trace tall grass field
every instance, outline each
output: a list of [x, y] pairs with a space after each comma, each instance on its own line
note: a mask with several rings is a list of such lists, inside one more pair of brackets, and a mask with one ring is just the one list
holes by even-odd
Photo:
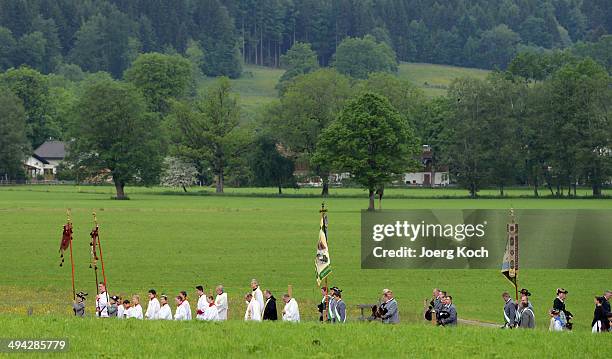
[[[422, 322], [423, 299], [430, 297], [433, 287], [440, 287], [453, 296], [461, 319], [503, 324], [501, 293], [513, 287], [497, 270], [360, 270], [360, 210], [367, 207], [367, 195], [359, 189], [333, 189], [325, 202], [329, 210], [329, 242], [333, 270], [329, 284], [340, 286], [349, 309], [349, 326], [319, 325], [316, 304], [321, 300], [314, 273], [314, 258], [318, 236], [320, 199], [317, 189], [286, 190], [284, 197], [274, 196], [276, 189], [229, 189], [226, 195], [213, 195], [209, 189], [192, 189], [188, 194], [165, 188], [128, 188], [129, 201], [112, 200], [113, 187], [41, 186], [0, 187], [0, 323], [4, 337], [69, 337], [71, 348], [68, 354], [77, 357], [109, 356], [137, 357], [168, 356], [178, 357], [213, 356], [244, 357], [254, 355], [293, 357], [319, 356], [376, 357], [383, 355], [406, 356], [496, 357], [508, 354], [532, 357], [594, 357], [610, 355], [603, 348], [612, 348], [612, 336], [590, 334], [594, 296], [612, 287], [612, 270], [520, 270], [518, 286], [530, 288], [538, 325], [534, 332], [500, 330], [463, 324], [455, 328], [438, 328]], [[97, 214], [110, 294], [145, 297], [150, 287], [173, 296], [183, 289], [189, 293], [192, 310], [196, 301], [194, 287], [202, 283], [208, 293], [218, 284], [224, 284], [230, 299], [230, 321], [226, 323], [151, 323], [73, 318], [69, 259], [61, 268], [58, 250], [67, 207], [71, 209], [74, 226], [75, 290], [89, 292], [87, 312], [91, 317], [94, 311], [95, 277], [89, 266], [89, 233], [93, 226], [93, 211]], [[430, 190], [391, 189], [383, 203], [384, 209], [459, 208], [540, 209], [569, 208], [612, 209], [612, 200], [525, 198], [529, 191], [509, 190], [507, 198], [465, 199], [463, 191], [452, 189]], [[242, 299], [252, 278], [257, 278], [263, 288], [269, 288], [279, 299], [291, 284], [304, 322], [293, 326], [280, 323], [241, 323], [246, 306]], [[392, 288], [400, 306], [401, 325], [391, 327], [359, 322], [358, 304], [376, 303], [383, 288]], [[573, 333], [548, 333], [547, 310], [551, 308], [557, 286], [569, 289], [567, 308], [576, 315]]]

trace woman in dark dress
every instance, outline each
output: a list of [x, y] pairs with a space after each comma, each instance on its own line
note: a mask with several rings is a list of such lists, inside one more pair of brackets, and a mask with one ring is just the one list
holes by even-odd
[[595, 304], [594, 317], [591, 325], [593, 329], [593, 332], [607, 332], [609, 328], [609, 323], [607, 318], [607, 314], [602, 306], [604, 299], [603, 297], [595, 297]]

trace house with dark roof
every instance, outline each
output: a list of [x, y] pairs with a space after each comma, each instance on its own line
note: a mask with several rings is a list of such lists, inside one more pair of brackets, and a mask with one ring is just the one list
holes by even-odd
[[38, 147], [31, 156], [27, 158], [24, 164], [28, 175], [33, 178], [43, 175], [45, 180], [54, 180], [57, 173], [57, 169], [60, 164], [66, 157], [66, 145], [63, 141], [48, 140]]

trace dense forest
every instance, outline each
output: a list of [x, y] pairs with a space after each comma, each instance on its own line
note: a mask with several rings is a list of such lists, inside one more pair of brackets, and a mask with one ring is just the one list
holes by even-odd
[[[451, 180], [475, 198], [482, 187], [497, 187], [502, 197], [507, 186], [531, 186], [534, 195], [577, 196], [577, 186], [591, 186], [593, 196], [602, 196], [612, 177], [612, 44], [610, 6], [597, 0], [505, 1], [501, 3], [450, 1], [309, 1], [127, 0], [87, 1], [65, 0], [0, 1], [0, 180], [28, 180], [22, 161], [49, 137], [67, 142], [70, 154], [58, 173], [58, 179], [99, 183], [112, 179], [119, 198], [125, 198], [125, 185], [168, 185], [185, 189], [197, 181], [223, 191], [225, 185], [286, 187], [297, 184], [296, 165], [307, 169], [306, 178], [321, 178], [324, 193], [333, 174], [351, 173], [345, 184], [368, 189], [373, 207], [373, 193], [399, 181], [399, 174], [417, 170], [422, 144], [434, 149], [434, 170], [450, 171]], [[429, 98], [414, 84], [397, 76], [399, 60], [436, 62], [495, 68], [485, 79], [461, 78], [453, 80], [445, 96]], [[278, 98], [245, 111], [227, 77], [240, 77], [243, 64], [280, 66], [285, 70], [276, 85]], [[218, 77], [211, 86], [202, 87], [203, 75]]]
[[1, 0], [0, 5], [0, 70], [25, 64], [44, 73], [54, 72], [61, 63], [77, 64], [87, 72], [106, 71], [118, 79], [138, 53], [155, 52], [188, 54], [199, 49], [203, 51], [202, 71], [207, 75], [240, 76], [242, 63], [279, 67], [281, 56], [297, 42], [310, 43], [321, 66], [331, 65], [338, 45], [347, 37], [361, 37], [371, 34], [377, 41], [387, 43], [395, 52], [399, 61], [424, 62], [486, 68], [505, 68], [518, 52], [563, 48], [598, 41], [602, 35], [612, 34], [612, 7], [607, 0], [506, 0], [500, 1], [466, 0], [198, 0]]

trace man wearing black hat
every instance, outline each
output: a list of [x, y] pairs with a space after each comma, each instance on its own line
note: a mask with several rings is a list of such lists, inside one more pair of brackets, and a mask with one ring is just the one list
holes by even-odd
[[333, 323], [346, 323], [346, 305], [342, 299], [342, 295], [341, 294], [342, 290], [335, 288], [332, 293], [334, 300], [334, 308]]
[[86, 298], [87, 294], [81, 291], [76, 294], [76, 299], [72, 304], [75, 315], [76, 316], [80, 317], [84, 317], [85, 315], [85, 304], [84, 302]]
[[120, 298], [119, 297], [115, 295], [116, 296], [111, 296], [109, 301], [108, 312], [109, 317], [117, 317], [118, 315], [118, 303]]
[[565, 303], [565, 299], [568, 291], [563, 288], [557, 288], [557, 296], [553, 303], [553, 309], [559, 310], [559, 315], [560, 319], [564, 326], [568, 329], [572, 329], [572, 323], [570, 323], [570, 320], [573, 319], [573, 314], [566, 310]]

